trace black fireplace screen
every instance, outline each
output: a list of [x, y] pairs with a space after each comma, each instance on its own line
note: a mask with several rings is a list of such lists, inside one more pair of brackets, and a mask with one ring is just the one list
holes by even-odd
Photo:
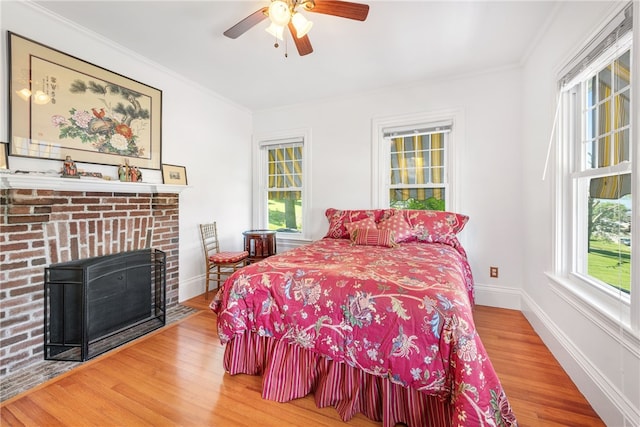
[[56, 264], [45, 268], [45, 360], [85, 361], [165, 325], [166, 319], [166, 254], [153, 248]]

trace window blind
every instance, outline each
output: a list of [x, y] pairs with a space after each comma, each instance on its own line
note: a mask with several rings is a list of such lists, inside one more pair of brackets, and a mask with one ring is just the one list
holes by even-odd
[[571, 87], [573, 82], [584, 72], [607, 50], [615, 46], [619, 40], [632, 31], [633, 17], [632, 2], [613, 18], [569, 63], [561, 72], [559, 82], [561, 88]]
[[427, 135], [437, 133], [451, 132], [452, 126], [452, 122], [443, 122], [441, 123], [432, 123], [425, 127], [417, 126], [393, 128], [383, 130], [383, 136], [385, 139], [396, 138], [402, 138], [408, 136], [412, 136]]
[[285, 138], [274, 140], [264, 140], [259, 143], [261, 148], [276, 148], [289, 147], [293, 145], [296, 146], [302, 146], [304, 142], [304, 138], [300, 137], [294, 137], [290, 138]]

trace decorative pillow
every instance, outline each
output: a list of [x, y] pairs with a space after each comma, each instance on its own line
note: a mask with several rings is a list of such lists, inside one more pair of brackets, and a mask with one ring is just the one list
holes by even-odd
[[410, 240], [413, 236], [413, 230], [411, 226], [407, 221], [404, 216], [402, 212], [396, 211], [393, 215], [388, 218], [383, 220], [378, 223], [378, 230], [389, 230], [393, 232], [395, 237], [395, 242], [399, 243]]
[[349, 238], [349, 233], [345, 227], [345, 223], [358, 221], [366, 218], [371, 217], [377, 222], [391, 211], [390, 209], [353, 210], [341, 210], [330, 208], [324, 212], [329, 222], [329, 228], [325, 238]]
[[344, 222], [346, 214], [342, 211], [330, 208], [326, 210], [325, 214], [329, 223], [329, 228], [324, 238], [343, 238], [343, 234], [346, 232], [346, 228], [344, 228]]
[[355, 229], [377, 229], [376, 223], [372, 217], [368, 217], [358, 221], [345, 223], [344, 225], [350, 237]]
[[367, 228], [355, 228], [351, 234], [351, 240], [352, 244], [357, 245], [375, 246], [392, 247], [397, 246], [394, 240], [394, 236], [392, 230], [382, 230]]
[[443, 211], [417, 210], [403, 210], [404, 215], [413, 230], [413, 234], [418, 241], [448, 243], [450, 244], [458, 233], [462, 230], [468, 221], [469, 217], [465, 215], [461, 214]]

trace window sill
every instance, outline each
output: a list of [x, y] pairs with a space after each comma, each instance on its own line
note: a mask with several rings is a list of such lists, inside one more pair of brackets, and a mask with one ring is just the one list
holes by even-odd
[[291, 236], [284, 234], [277, 233], [276, 238], [278, 242], [294, 242], [298, 244], [303, 244], [310, 243], [313, 241], [302, 236]]
[[581, 281], [546, 272], [552, 290], [575, 309], [613, 337], [620, 339], [636, 348], [640, 347], [640, 331], [633, 331], [630, 324], [630, 307], [625, 302], [615, 299], [590, 285]]
[[277, 234], [276, 237], [278, 252], [279, 253], [298, 247], [303, 246], [312, 242], [312, 240], [307, 239], [300, 235], [294, 236], [287, 235], [286, 232], [282, 234]]

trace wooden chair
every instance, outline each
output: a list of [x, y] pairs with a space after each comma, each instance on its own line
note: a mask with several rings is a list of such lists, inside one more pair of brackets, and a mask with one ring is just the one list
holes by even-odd
[[223, 281], [223, 276], [228, 276], [240, 268], [247, 264], [249, 253], [246, 251], [239, 251], [235, 252], [227, 251], [220, 251], [216, 222], [211, 223], [200, 224], [200, 229], [204, 254], [206, 262], [206, 274], [205, 299], [208, 299], [208, 293], [211, 281], [216, 281], [217, 285], [216, 289], [219, 288]]

